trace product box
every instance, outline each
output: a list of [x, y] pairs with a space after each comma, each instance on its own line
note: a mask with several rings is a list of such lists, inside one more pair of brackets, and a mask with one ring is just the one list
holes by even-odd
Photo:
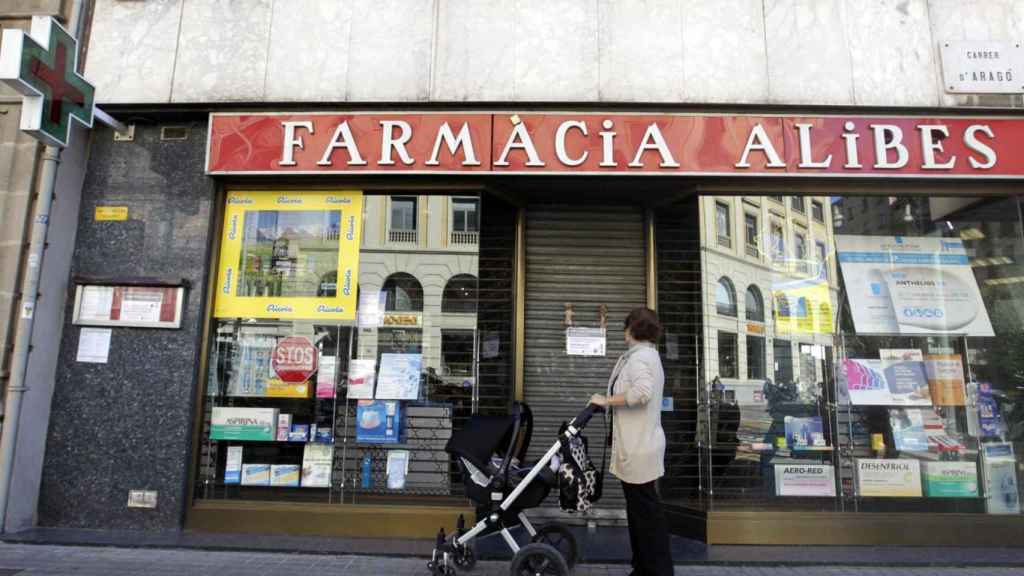
[[309, 381], [297, 384], [285, 382], [275, 378], [267, 380], [266, 387], [266, 397], [297, 398], [309, 398], [312, 387]]
[[260, 486], [269, 486], [271, 479], [271, 466], [268, 464], [242, 464], [241, 485]]
[[929, 497], [950, 497], [973, 498], [978, 496], [978, 473], [976, 464], [972, 462], [924, 462], [922, 474], [925, 495]]
[[241, 484], [241, 478], [243, 446], [230, 446], [227, 450], [227, 455], [224, 479], [224, 484]]
[[288, 437], [288, 442], [306, 442], [309, 438], [309, 425], [303, 424], [293, 424], [289, 432]]
[[278, 416], [277, 422], [276, 441], [288, 441], [288, 438], [291, 427], [292, 415], [287, 413], [283, 413]]
[[864, 497], [922, 497], [922, 487], [919, 461], [910, 459], [856, 459], [858, 495]]
[[298, 487], [300, 479], [300, 466], [291, 464], [283, 464], [281, 465], [272, 465], [270, 469], [270, 486]]
[[214, 407], [212, 411], [210, 440], [237, 440], [270, 441], [275, 440], [276, 422], [279, 410], [270, 408], [248, 408]]
[[385, 444], [394, 444], [400, 442], [401, 424], [401, 405], [399, 401], [361, 400], [357, 406], [356, 429], [356, 441], [362, 443]]
[[327, 444], [333, 443], [334, 440], [331, 428], [327, 426], [317, 426], [314, 437], [310, 439], [313, 442]]
[[1021, 510], [1019, 498], [1016, 470], [1017, 464], [1014, 456], [1013, 445], [1009, 443], [985, 443], [981, 445], [983, 473], [986, 503], [986, 512], [990, 514], [1019, 514]]

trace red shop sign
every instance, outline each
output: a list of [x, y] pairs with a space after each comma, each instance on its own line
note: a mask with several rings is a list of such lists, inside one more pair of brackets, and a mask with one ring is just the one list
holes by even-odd
[[235, 113], [211, 115], [207, 156], [208, 174], [465, 173], [510, 174], [772, 176], [1024, 177], [1024, 154], [1017, 152], [1024, 137], [1024, 120], [1003, 118], [923, 117], [704, 115], [692, 114], [567, 114], [525, 113], [315, 114]]
[[301, 383], [306, 381], [316, 372], [318, 364], [318, 352], [308, 338], [300, 336], [291, 336], [280, 340], [273, 350], [271, 362], [274, 371], [282, 381], [290, 383]]

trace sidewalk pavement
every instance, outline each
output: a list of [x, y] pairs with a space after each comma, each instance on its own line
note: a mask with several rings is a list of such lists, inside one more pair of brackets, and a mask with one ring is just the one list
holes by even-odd
[[[327, 576], [429, 576], [425, 558], [286, 553], [211, 551], [195, 549], [170, 549], [35, 545], [0, 543], [0, 576], [48, 576], [55, 575], [94, 576], [129, 575], [150, 576], [255, 576], [295, 576], [304, 575]], [[1012, 576], [1022, 574], [1021, 567], [904, 567], [864, 566], [858, 567], [828, 566], [708, 565], [676, 565], [675, 574], [681, 576], [903, 576], [947, 575]], [[626, 576], [629, 567], [621, 564], [584, 564], [576, 567], [575, 576]], [[503, 576], [509, 573], [508, 562], [481, 561], [470, 575], [475, 576]]]

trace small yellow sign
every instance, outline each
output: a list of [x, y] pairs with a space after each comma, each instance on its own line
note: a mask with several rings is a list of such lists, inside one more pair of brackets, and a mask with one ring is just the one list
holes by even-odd
[[301, 383], [290, 383], [281, 381], [280, 379], [273, 378], [266, 381], [266, 397], [293, 398], [308, 398], [310, 393], [311, 388], [308, 381]]
[[95, 209], [95, 221], [126, 221], [128, 218], [128, 206], [97, 206]]

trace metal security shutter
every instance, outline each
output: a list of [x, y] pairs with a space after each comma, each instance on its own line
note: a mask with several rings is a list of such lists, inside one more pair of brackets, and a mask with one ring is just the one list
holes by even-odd
[[[538, 458], [554, 441], [561, 423], [568, 420], [584, 407], [593, 393], [605, 393], [609, 376], [619, 355], [625, 351], [622, 327], [629, 310], [646, 304], [644, 232], [642, 211], [636, 206], [536, 205], [526, 209], [526, 307], [525, 330], [525, 400], [533, 410], [535, 426], [531, 446], [530, 458]], [[599, 305], [607, 305], [607, 352], [605, 357], [566, 356], [565, 303], [573, 304], [575, 327], [599, 327]], [[604, 495], [591, 516], [603, 519], [602, 524], [618, 523], [624, 519], [624, 502], [618, 481], [607, 474]], [[597, 416], [585, 433], [591, 443], [590, 457], [600, 466], [601, 446], [606, 433], [603, 417]], [[549, 511], [558, 505], [554, 496], [547, 500]]]
[[662, 413], [662, 422], [666, 435], [666, 475], [660, 484], [662, 497], [666, 503], [696, 509], [703, 509], [702, 475], [706, 474], [701, 465], [700, 444], [697, 435], [700, 408], [698, 403], [699, 365], [702, 348], [702, 282], [697, 198], [695, 196], [678, 204], [658, 209], [656, 223], [658, 313], [665, 333], [659, 346], [666, 374], [665, 396], [673, 398], [673, 411]]

